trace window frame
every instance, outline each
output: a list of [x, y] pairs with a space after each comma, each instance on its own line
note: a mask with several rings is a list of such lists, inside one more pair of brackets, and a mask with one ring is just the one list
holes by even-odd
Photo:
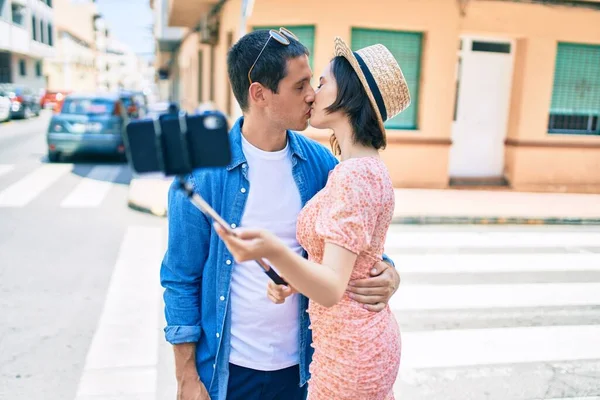
[[[351, 29], [351, 47], [354, 48], [353, 43], [356, 32], [368, 32], [373, 34], [384, 33], [388, 33], [406, 35], [417, 37], [419, 38], [419, 46], [418, 61], [416, 81], [416, 91], [411, 87], [411, 105], [408, 107], [416, 107], [414, 114], [414, 119], [411, 125], [397, 123], [392, 120], [388, 120], [384, 125], [385, 128], [391, 130], [398, 130], [415, 131], [419, 130], [419, 122], [420, 110], [419, 103], [421, 92], [421, 83], [423, 63], [423, 48], [425, 41], [425, 32], [404, 30], [386, 29], [352, 26]], [[407, 111], [404, 109], [403, 113]]]

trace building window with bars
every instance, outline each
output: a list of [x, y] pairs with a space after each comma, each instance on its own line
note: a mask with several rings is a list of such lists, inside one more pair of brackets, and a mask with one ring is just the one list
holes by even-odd
[[360, 28], [352, 28], [351, 49], [356, 50], [376, 44], [381, 44], [387, 47], [399, 63], [407, 82], [411, 97], [411, 105], [405, 110], [397, 116], [387, 121], [385, 127], [389, 129], [410, 129], [414, 130], [418, 128], [418, 111], [422, 46], [423, 33], [396, 31], [366, 29]]
[[600, 46], [565, 43], [559, 43], [556, 60], [551, 107], [549, 115], [548, 133], [553, 134], [569, 134], [600, 135]]
[[26, 66], [26, 62], [24, 59], [20, 59], [19, 62], [19, 69], [20, 75], [21, 77], [25, 77], [27, 75]]
[[51, 23], [48, 23], [47, 26], [47, 43], [49, 46], [53, 46], [53, 27]]
[[[314, 25], [298, 26], [286, 26], [284, 27], [294, 33], [299, 40], [309, 51], [309, 63], [312, 70], [314, 68], [313, 63], [314, 52], [315, 42], [315, 29]], [[276, 26], [255, 26], [253, 29], [255, 30], [264, 29], [271, 30], [269, 29], [279, 30], [281, 24]]]
[[33, 14], [32, 17], [32, 21], [31, 19], [32, 29], [32, 38], [34, 41], [38, 41], [38, 35], [37, 20], [35, 16]]

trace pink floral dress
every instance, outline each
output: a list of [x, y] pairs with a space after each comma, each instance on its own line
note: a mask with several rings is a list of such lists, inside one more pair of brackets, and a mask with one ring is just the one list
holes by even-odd
[[[399, 328], [389, 306], [379, 313], [368, 311], [359, 303], [351, 299], [346, 292], [338, 304], [328, 309], [310, 300], [309, 306], [314, 353], [310, 367], [309, 400], [384, 400], [393, 399], [393, 387], [399, 368], [401, 344]], [[366, 157], [343, 161], [331, 172], [326, 186], [310, 200], [300, 214], [297, 225], [297, 237], [301, 245], [307, 250], [310, 260], [321, 264], [326, 241], [337, 244], [358, 255], [351, 276], [351, 280], [369, 277], [369, 272], [375, 263], [382, 259], [386, 234], [392, 219], [395, 199], [393, 187], [386, 166], [380, 158]]]

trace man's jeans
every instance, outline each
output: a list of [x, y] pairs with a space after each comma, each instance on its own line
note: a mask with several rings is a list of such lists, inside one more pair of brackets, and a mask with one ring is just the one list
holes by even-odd
[[227, 400], [305, 400], [307, 395], [307, 385], [299, 387], [299, 365], [276, 371], [260, 371], [242, 367], [233, 364], [229, 364], [229, 377], [227, 393]]

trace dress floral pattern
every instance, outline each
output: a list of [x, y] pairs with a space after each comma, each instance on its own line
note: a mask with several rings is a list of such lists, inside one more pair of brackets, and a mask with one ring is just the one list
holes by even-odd
[[[393, 386], [399, 369], [401, 345], [399, 328], [389, 306], [379, 313], [371, 312], [363, 308], [361, 304], [351, 299], [346, 291], [340, 303], [328, 309], [310, 300], [309, 307], [314, 353], [310, 367], [309, 400], [393, 400]], [[393, 187], [386, 166], [379, 158], [367, 157], [346, 160], [337, 165], [330, 175], [326, 186], [309, 201], [299, 216], [297, 227], [298, 242], [308, 251], [310, 261], [322, 263], [325, 242], [337, 244], [358, 255], [351, 276], [351, 280], [369, 277], [369, 272], [375, 263], [382, 259], [386, 234], [392, 219], [395, 199]]]

